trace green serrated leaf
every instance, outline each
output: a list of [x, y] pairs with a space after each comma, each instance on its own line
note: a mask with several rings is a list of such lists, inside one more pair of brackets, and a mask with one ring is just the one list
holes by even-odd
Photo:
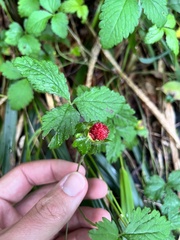
[[30, 82], [35, 90], [42, 92], [45, 92], [63, 97], [68, 100], [70, 100], [70, 94], [68, 88], [67, 82], [64, 76], [64, 74], [59, 72], [58, 67], [51, 62], [45, 61], [39, 61], [35, 59], [33, 59], [29, 57], [20, 57], [15, 59], [13, 63], [18, 69], [24, 77], [27, 77]]
[[24, 55], [31, 55], [31, 56], [35, 54], [38, 54], [40, 51], [40, 46], [41, 46], [39, 42], [34, 36], [30, 35], [25, 35], [19, 39], [18, 44], [18, 48], [20, 52]]
[[140, 15], [140, 8], [137, 1], [131, 0], [105, 0], [105, 1], [102, 7], [100, 17], [100, 25], [99, 23], [100, 30], [99, 37], [100, 35], [100, 40], [102, 44], [103, 48], [110, 48], [119, 43], [124, 39], [122, 38], [126, 38], [130, 35], [129, 34], [133, 32], [135, 28], [138, 24], [138, 20]]
[[148, 44], [152, 44], [160, 40], [160, 38], [161, 40], [164, 34], [164, 30], [162, 29], [157, 28], [155, 24], [154, 26], [150, 27], [147, 34], [146, 33], [145, 39], [145, 43]]
[[46, 136], [53, 129], [56, 133], [54, 137], [53, 137], [49, 145], [50, 148], [53, 148], [58, 147], [66, 140], [72, 135], [75, 133], [75, 128], [80, 119], [80, 116], [78, 112], [68, 103], [61, 106], [62, 107], [55, 108], [45, 114], [42, 119], [42, 124], [43, 136]]
[[28, 81], [29, 80], [23, 79], [25, 80], [21, 80], [11, 85], [8, 90], [8, 97], [10, 104], [11, 108], [15, 110], [19, 110], [25, 107], [32, 101], [33, 97], [33, 92], [31, 87]]
[[20, 39], [23, 34], [23, 30], [21, 26], [16, 22], [14, 22], [9, 25], [9, 30], [6, 31], [5, 36], [6, 34], [5, 42], [10, 45], [15, 46], [18, 44], [18, 40]]
[[89, 235], [92, 240], [117, 240], [119, 235], [117, 226], [116, 225], [114, 221], [109, 221], [109, 220], [105, 218], [104, 217], [102, 222], [100, 222], [96, 223], [98, 229], [93, 229], [89, 231]]
[[62, 38], [66, 38], [68, 33], [68, 19], [66, 15], [67, 14], [62, 13], [62, 12], [55, 14], [51, 20], [51, 27], [53, 32], [57, 35]]
[[2, 75], [6, 77], [8, 79], [12, 80], [16, 80], [22, 77], [21, 73], [18, 70], [12, 63], [13, 62], [7, 61], [3, 63], [0, 67], [0, 72], [2, 72]]
[[173, 52], [176, 56], [179, 54], [179, 42], [177, 38], [175, 30], [167, 28], [164, 28], [164, 29], [166, 36], [166, 41], [168, 46]]
[[128, 240], [141, 240], [139, 239], [148, 240], [164, 240], [168, 238], [169, 237], [171, 228], [169, 223], [164, 216], [160, 216], [160, 215], [159, 211], [154, 210], [151, 212], [150, 208], [145, 208], [141, 210], [142, 209], [138, 208], [132, 213], [129, 224], [126, 228], [123, 234], [124, 237]]
[[37, 35], [41, 33], [46, 27], [48, 21], [52, 16], [52, 14], [48, 12], [43, 10], [38, 10], [40, 11], [34, 11], [30, 16], [27, 21], [25, 26], [28, 33]]
[[61, 1], [59, 0], [40, 0], [40, 4], [43, 8], [52, 13], [56, 12], [59, 8], [61, 4]]
[[117, 113], [120, 108], [122, 101], [124, 101], [124, 98], [119, 95], [119, 94], [109, 90], [106, 86], [100, 88], [96, 87], [91, 88], [90, 91], [87, 91], [83, 93], [78, 97], [74, 100], [74, 105], [75, 103], [80, 113], [85, 120], [86, 121], [98, 121], [103, 122], [107, 120], [107, 118], [111, 118]]
[[171, 172], [169, 175], [167, 185], [168, 183], [168, 187], [170, 187], [177, 191], [180, 191], [180, 170], [178, 170]]
[[180, 204], [180, 200], [177, 194], [170, 189], [167, 189], [166, 192], [166, 194], [164, 198], [163, 199], [163, 203], [161, 207], [161, 210], [163, 214], [169, 215], [170, 212], [174, 212], [178, 213], [179, 212]]
[[150, 20], [159, 28], [163, 27], [167, 20], [168, 10], [166, 4], [167, 6], [167, 1], [165, 0], [141, 0], [142, 6], [144, 9], [144, 11], [148, 18]]
[[151, 177], [147, 183], [145, 189], [145, 195], [151, 199], [156, 200], [160, 199], [162, 196], [164, 191], [165, 185], [165, 183], [163, 179], [157, 175], [155, 175]]
[[28, 17], [30, 16], [32, 12], [39, 10], [39, 1], [37, 0], [30, 0], [32, 1], [26, 0], [19, 0], [18, 3], [18, 11], [21, 17]]
[[167, 95], [169, 95], [174, 96], [172, 97], [176, 100], [180, 100], [180, 82], [176, 81], [170, 81], [166, 83], [165, 83], [162, 88], [162, 91]]

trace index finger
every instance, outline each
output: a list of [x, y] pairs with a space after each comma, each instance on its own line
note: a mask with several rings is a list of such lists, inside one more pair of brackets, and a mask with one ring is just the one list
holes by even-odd
[[[76, 171], [78, 164], [62, 160], [40, 160], [35, 162], [24, 163], [16, 167], [0, 179], [0, 198], [8, 201], [14, 203], [18, 202], [23, 199], [26, 194], [31, 190], [33, 186], [47, 184], [59, 181], [62, 178], [68, 173]], [[79, 170], [82, 174], [85, 174], [85, 169], [81, 166]]]

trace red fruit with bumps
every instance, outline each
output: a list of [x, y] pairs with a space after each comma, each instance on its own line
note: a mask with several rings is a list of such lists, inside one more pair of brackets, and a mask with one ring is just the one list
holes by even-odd
[[107, 126], [100, 122], [96, 123], [90, 128], [89, 133], [90, 138], [94, 141], [96, 140], [101, 141], [105, 140], [108, 136], [109, 132], [109, 130]]

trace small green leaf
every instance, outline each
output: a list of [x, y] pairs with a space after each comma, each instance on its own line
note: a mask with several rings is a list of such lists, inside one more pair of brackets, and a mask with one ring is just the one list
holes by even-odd
[[150, 27], [147, 34], [146, 33], [145, 39], [145, 43], [148, 44], [152, 44], [160, 40], [160, 38], [161, 40], [164, 34], [164, 30], [162, 29], [157, 28], [155, 24], [154, 26]]
[[21, 26], [18, 23], [14, 22], [9, 25], [9, 30], [6, 31], [5, 36], [6, 34], [5, 42], [10, 45], [15, 46], [17, 45], [19, 40], [23, 34], [23, 30]]
[[159, 211], [154, 210], [151, 212], [150, 208], [145, 208], [141, 210], [140, 208], [137, 208], [132, 214], [130, 218], [130, 222], [129, 224], [122, 235], [128, 240], [141, 240], [139, 239], [148, 240], [164, 240], [168, 238], [169, 237], [171, 228], [169, 223], [164, 216], [160, 216], [160, 215]]
[[159, 28], [163, 27], [167, 20], [168, 10], [166, 4], [167, 6], [167, 1], [165, 0], [141, 0], [142, 6], [144, 9], [144, 11], [148, 18], [150, 20]]
[[178, 196], [171, 188], [167, 188], [166, 190], [166, 194], [164, 198], [163, 199], [163, 205], [161, 206], [161, 210], [164, 215], [168, 215], [171, 211], [171, 213], [175, 211], [176, 212], [178, 212], [180, 207], [180, 200]]
[[89, 10], [88, 12], [88, 7], [85, 5], [83, 5], [79, 7], [77, 11], [77, 14], [78, 18], [82, 19], [83, 24], [85, 22], [86, 22], [88, 16]]
[[165, 186], [165, 183], [163, 179], [157, 175], [155, 175], [150, 178], [150, 179], [147, 183], [145, 189], [145, 195], [150, 198], [154, 200], [157, 200], [161, 198], [163, 194]]
[[32, 12], [39, 10], [39, 1], [37, 0], [31, 0], [31, 2], [28, 0], [19, 0], [18, 3], [18, 11], [21, 17], [28, 17], [30, 16]]
[[61, 6], [62, 11], [64, 11], [66, 13], [77, 13], [77, 16], [82, 19], [82, 22], [85, 22], [87, 19], [88, 13], [88, 9], [86, 5], [84, 5], [84, 1], [82, 0], [68, 0], [64, 2], [63, 2]]
[[19, 39], [18, 46], [19, 51], [24, 55], [29, 55], [38, 54], [40, 51], [40, 44], [39, 42], [34, 36], [30, 35], [25, 35]]
[[53, 32], [57, 35], [62, 38], [66, 38], [68, 33], [68, 19], [66, 15], [67, 14], [62, 13], [62, 12], [55, 14], [51, 20], [51, 27]]
[[0, 72], [2, 72], [2, 75], [6, 77], [8, 79], [12, 80], [16, 80], [23, 77], [22, 76], [21, 74], [16, 67], [13, 67], [15, 66], [11, 63], [13, 62], [7, 61], [1, 65], [0, 68]]
[[46, 27], [48, 21], [52, 16], [52, 14], [42, 10], [38, 10], [40, 11], [35, 11], [31, 14], [26, 23], [26, 29], [28, 32], [28, 33], [37, 35], [41, 33]]
[[175, 170], [177, 171], [174, 171], [170, 173], [168, 178], [168, 182], [167, 182], [169, 187], [170, 187], [177, 191], [180, 191], [180, 170]]
[[102, 44], [103, 48], [110, 48], [119, 43], [124, 39], [122, 38], [126, 38], [130, 35], [129, 34], [133, 32], [135, 28], [138, 24], [138, 20], [140, 15], [140, 8], [137, 1], [131, 0], [105, 0], [105, 1], [102, 7], [100, 17], [100, 25], [99, 23], [100, 30], [99, 37], [100, 35], [100, 40]]
[[11, 85], [8, 90], [8, 97], [10, 104], [11, 108], [15, 110], [19, 110], [25, 107], [32, 101], [33, 97], [33, 92], [31, 87], [29, 83], [26, 79], [22, 80], [21, 80]]
[[103, 122], [107, 120], [107, 118], [111, 118], [117, 113], [120, 108], [122, 101], [124, 101], [124, 98], [119, 95], [119, 94], [109, 90], [107, 87], [103, 87], [99, 88], [98, 87], [94, 87], [90, 89], [91, 90], [83, 93], [78, 97], [74, 100], [74, 105], [75, 103], [80, 113], [85, 120], [86, 121], [99, 121]]
[[166, 95], [170, 95], [176, 100], [180, 100], [180, 82], [176, 81], [170, 81], [166, 83], [165, 83], [162, 88], [162, 90]]
[[49, 145], [51, 148], [55, 148], [59, 146], [72, 135], [75, 133], [75, 127], [79, 121], [80, 120], [80, 116], [78, 112], [69, 104], [65, 104], [60, 107], [56, 108], [55, 108], [45, 114], [42, 119], [42, 124], [43, 136], [46, 136], [51, 130], [55, 130], [55, 135], [52, 139]]
[[165, 25], [164, 26], [164, 27], [169, 28], [174, 28], [176, 25], [176, 21], [174, 15], [170, 14], [169, 14], [167, 18], [167, 21]]
[[173, 51], [176, 56], [179, 54], [179, 42], [177, 38], [175, 30], [170, 29], [168, 28], [164, 28], [164, 29], [166, 36], [166, 41], [169, 48]]
[[59, 0], [40, 0], [40, 4], [43, 8], [52, 13], [56, 12], [59, 8], [61, 4], [61, 1]]
[[98, 229], [93, 229], [89, 231], [89, 235], [92, 240], [117, 240], [119, 235], [118, 229], [114, 221], [109, 221], [108, 219], [104, 218], [103, 217], [102, 222], [95, 223]]
[[51, 62], [45, 61], [39, 61], [35, 59], [33, 59], [29, 57], [19, 57], [14, 60], [14, 64], [25, 78], [26, 76], [30, 82], [35, 90], [42, 92], [46, 92], [57, 95], [63, 97], [68, 100], [70, 100], [70, 95], [66, 79], [65, 80], [64, 74], [59, 72], [58, 67]]

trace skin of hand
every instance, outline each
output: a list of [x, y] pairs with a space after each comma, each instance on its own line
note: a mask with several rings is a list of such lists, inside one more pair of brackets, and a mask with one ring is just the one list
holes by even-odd
[[[22, 164], [16, 167], [0, 179], [0, 240], [53, 240], [51, 239], [61, 240], [65, 239], [66, 225], [68, 222], [68, 240], [89, 240], [88, 232], [92, 227], [84, 218], [78, 208], [83, 199], [96, 199], [104, 197], [107, 193], [107, 186], [104, 181], [97, 179], [86, 179], [85, 174], [85, 170], [81, 165], [78, 172], [76, 172], [78, 164], [61, 160], [41, 160]], [[110, 215], [106, 210], [98, 208], [81, 207], [81, 210], [88, 220], [95, 222], [102, 220], [102, 216], [111, 220]], [[31, 191], [34, 186], [42, 186], [35, 191]]]

